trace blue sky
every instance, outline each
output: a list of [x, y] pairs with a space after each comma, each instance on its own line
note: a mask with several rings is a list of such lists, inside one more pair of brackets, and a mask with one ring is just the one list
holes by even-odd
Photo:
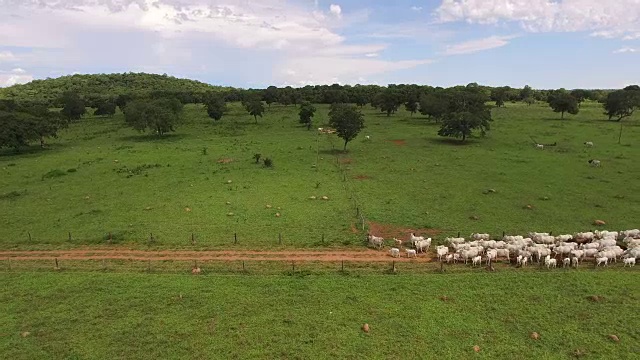
[[75, 73], [148, 72], [191, 78], [213, 84], [247, 87], [319, 84], [367, 84], [412, 83], [446, 86], [476, 82], [488, 85], [531, 86], [535, 88], [620, 88], [640, 81], [640, 0], [442, 0], [436, 1], [272, 0], [0, 0], [0, 86]]

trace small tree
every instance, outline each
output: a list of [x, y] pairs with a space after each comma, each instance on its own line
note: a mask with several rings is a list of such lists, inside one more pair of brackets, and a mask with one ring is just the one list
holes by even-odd
[[62, 101], [63, 107], [61, 111], [62, 115], [69, 120], [78, 120], [84, 115], [86, 111], [84, 101], [80, 98], [78, 94], [74, 92], [65, 92], [62, 97]]
[[250, 115], [254, 116], [255, 121], [257, 124], [257, 117], [260, 116], [261, 118], [265, 110], [263, 103], [258, 99], [253, 99], [245, 103], [245, 108]]
[[301, 104], [299, 112], [300, 123], [308, 125], [306, 126], [309, 131], [312, 125], [312, 119], [316, 110], [316, 109], [310, 102], [306, 101], [305, 101]]
[[431, 93], [429, 94], [425, 94], [420, 97], [420, 106], [419, 110], [421, 114], [426, 116], [430, 119], [434, 119], [438, 121], [447, 113], [449, 104], [448, 100], [446, 95], [442, 93]]
[[207, 95], [205, 98], [205, 106], [209, 117], [217, 121], [221, 119], [224, 114], [227, 110], [227, 106], [225, 101], [223, 97], [219, 94], [214, 94], [212, 93]]
[[478, 129], [483, 137], [490, 128], [491, 114], [489, 109], [485, 109], [485, 110], [473, 112], [466, 111], [449, 113], [444, 117], [441, 128], [438, 132], [438, 135], [443, 136], [455, 137], [457, 138], [462, 137], [461, 141], [465, 141], [467, 137], [471, 135], [473, 130]]
[[631, 116], [636, 109], [640, 108], [640, 90], [636, 90], [632, 87], [628, 87], [629, 90], [619, 90], [609, 93], [603, 104], [605, 111], [605, 115], [609, 116], [609, 121], [617, 117], [616, 121], [619, 121], [626, 117]]
[[96, 109], [94, 112], [95, 117], [96, 116], [112, 116], [115, 114], [116, 110], [116, 101], [113, 99], [102, 99], [97, 102]]
[[563, 89], [561, 89], [549, 95], [548, 102], [550, 106], [554, 112], [561, 112], [561, 119], [565, 118], [564, 117], [564, 113], [567, 112], [571, 114], [578, 114], [579, 110], [578, 105], [578, 101], [571, 94], [567, 92]]
[[413, 99], [412, 99], [405, 103], [405, 109], [410, 112], [410, 113], [412, 117], [414, 113], [417, 112], [418, 108], [418, 102], [417, 102]]
[[343, 150], [346, 151], [347, 144], [357, 136], [360, 131], [364, 128], [364, 118], [362, 113], [354, 106], [343, 104], [333, 104], [329, 113], [330, 120], [329, 122], [332, 127], [336, 129], [337, 135], [344, 140], [344, 146]]
[[152, 100], [148, 99], [136, 100], [129, 102], [125, 107], [125, 120], [128, 125], [139, 131], [144, 131], [148, 129], [155, 131], [158, 136], [163, 136], [166, 132], [175, 131], [175, 125], [180, 122], [183, 104], [175, 98], [164, 99], [163, 98]]

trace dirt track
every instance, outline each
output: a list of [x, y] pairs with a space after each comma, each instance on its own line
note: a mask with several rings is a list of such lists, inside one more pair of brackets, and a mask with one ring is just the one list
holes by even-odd
[[[160, 250], [156, 251], [121, 249], [92, 249], [32, 251], [0, 251], [0, 260], [50, 260], [55, 258], [73, 260], [123, 260], [180, 261], [203, 260], [232, 261], [242, 260], [275, 261], [308, 261], [331, 262], [343, 261], [366, 262], [386, 262], [394, 260], [387, 251], [365, 250], [356, 251], [352, 250], [335, 250], [313, 251], [309, 250], [273, 251], [227, 250], [223, 251], [209, 250], [200, 251], [186, 250]], [[394, 259], [398, 261], [427, 262], [432, 260], [429, 256], [421, 255], [416, 259], [408, 259], [405, 252], [404, 257]]]

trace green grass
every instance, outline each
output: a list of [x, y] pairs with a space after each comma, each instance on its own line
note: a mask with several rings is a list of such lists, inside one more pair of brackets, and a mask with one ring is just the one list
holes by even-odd
[[[339, 138], [306, 130], [297, 123], [297, 107], [272, 106], [257, 123], [237, 104], [232, 104], [230, 113], [215, 125], [201, 106], [186, 106], [184, 124], [174, 133], [160, 139], [125, 128], [121, 113], [112, 118], [87, 117], [50, 141], [51, 148], [40, 152], [36, 147], [17, 155], [5, 150], [0, 156], [0, 220], [0, 240], [4, 247], [70, 246], [103, 243], [110, 232], [119, 236], [115, 242], [144, 247], [152, 232], [155, 246], [172, 247], [190, 246], [191, 234], [195, 233], [199, 247], [230, 248], [237, 232], [240, 247], [277, 247], [280, 232], [287, 247], [360, 245], [360, 238], [350, 230], [356, 222], [356, 205], [367, 219], [401, 228], [431, 228], [443, 231], [441, 237], [457, 233], [488, 232], [497, 235], [532, 231], [575, 232], [593, 228], [593, 219], [605, 220], [610, 230], [638, 227], [640, 212], [640, 167], [636, 164], [640, 156], [638, 115], [626, 120], [621, 144], [617, 144], [618, 123], [605, 121], [600, 104], [584, 103], [579, 114], [562, 120], [545, 105], [507, 104], [506, 108], [494, 109], [492, 130], [486, 138], [471, 138], [465, 146], [436, 136], [438, 125], [403, 111], [389, 117], [365, 107], [365, 130], [350, 144], [347, 155], [335, 150], [343, 146]], [[326, 124], [328, 106], [318, 106], [314, 127]], [[256, 152], [273, 159], [273, 168], [266, 168], [252, 159]], [[557, 142], [557, 146], [534, 150], [530, 136], [545, 144]], [[593, 158], [602, 160], [602, 168], [589, 167], [587, 160]], [[595, 148], [584, 148], [583, 141], [594, 141]], [[327, 195], [330, 201], [308, 199]], [[405, 147], [388, 140], [405, 140]], [[335, 157], [343, 159], [339, 170]], [[223, 159], [234, 159], [229, 163], [218, 163]]]
[[[0, 272], [0, 280], [4, 285], [0, 298], [0, 354], [6, 359], [66, 358], [71, 359], [107, 358], [166, 359], [198, 358], [323, 359], [329, 358], [352, 359], [466, 359], [470, 358], [499, 359], [567, 359], [576, 350], [583, 352], [586, 359], [632, 359], [640, 353], [640, 336], [637, 313], [640, 293], [633, 271], [609, 270], [585, 270], [565, 272], [511, 272], [416, 275], [320, 276], [209, 276], [63, 272]], [[530, 340], [529, 333], [536, 331], [542, 336], [538, 341]], [[364, 322], [372, 328], [368, 335], [359, 330]], [[622, 340], [617, 344], [606, 337], [611, 333]], [[587, 300], [592, 294], [601, 297], [599, 303]], [[476, 355], [471, 348], [480, 345], [481, 351]]]

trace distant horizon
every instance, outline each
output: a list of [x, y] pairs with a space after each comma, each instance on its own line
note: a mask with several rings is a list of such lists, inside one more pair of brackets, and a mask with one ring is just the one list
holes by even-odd
[[74, 74], [138, 72], [161, 74], [196, 80], [212, 85], [250, 88], [342, 84], [355, 85], [420, 84], [447, 87], [475, 82], [488, 86], [530, 87], [537, 89], [618, 89], [640, 82], [640, 22], [640, 3], [636, 0], [605, 2], [598, 0], [498, 0], [487, 2], [477, 0], [399, 1], [321, 0], [120, 0], [116, 1], [74, 0], [0, 0], [0, 87]]
[[[34, 79], [27, 83], [10, 85], [5, 87], [0, 87], [0, 89], [7, 88], [16, 85], [27, 85], [34, 81], [43, 81], [65, 77], [78, 76], [107, 75], [133, 73], [172, 77], [178, 79], [196, 81], [207, 85], [219, 87], [226, 87], [241, 90], [263, 90], [270, 86], [275, 86], [279, 88], [283, 88], [289, 86], [293, 88], [303, 88], [306, 86], [330, 86], [336, 84], [319, 84], [293, 85], [278, 86], [276, 85], [269, 85], [262, 87], [240, 87], [229, 85], [212, 83], [197, 79], [176, 76], [171, 74], [163, 73], [139, 72], [128, 71], [124, 72], [102, 73], [78, 73], [62, 75], [55, 77], [50, 77], [39, 79]], [[458, 84], [450, 86], [441, 86], [429, 84], [405, 83], [375, 84], [343, 84], [335, 83], [341, 86], [372, 86], [387, 87], [390, 85], [412, 85], [436, 87], [449, 88], [459, 86], [466, 86], [473, 83], [477, 83], [479, 86], [492, 87], [490, 88], [507, 86], [509, 85], [498, 85], [496, 86], [488, 85], [472, 81], [464, 84]], [[565, 87], [551, 88], [537, 88], [527, 84], [517, 87], [510, 86], [514, 89], [521, 89], [525, 86], [528, 85], [534, 90], [548, 91], [553, 90], [557, 90], [563, 88], [567, 90], [574, 90], [578, 89], [583, 90], [588, 90], [592, 91], [597, 90], [607, 91], [618, 90], [631, 85], [638, 85], [636, 84], [629, 84], [625, 85], [620, 88], [569, 88]]]

